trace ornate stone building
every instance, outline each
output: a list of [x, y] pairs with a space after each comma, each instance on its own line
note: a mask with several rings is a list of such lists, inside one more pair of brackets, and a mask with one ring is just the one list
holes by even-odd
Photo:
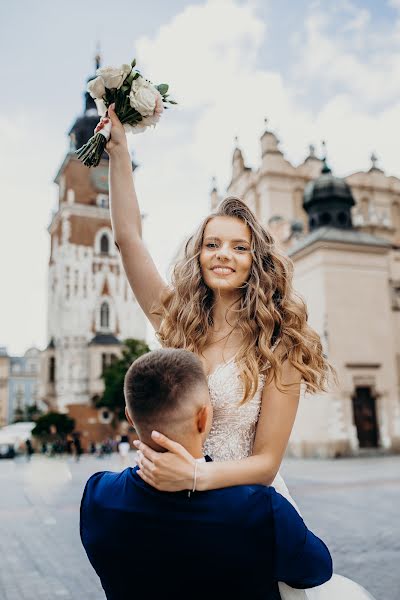
[[39, 396], [40, 362], [41, 354], [40, 349], [33, 347], [28, 349], [23, 356], [10, 356], [5, 347], [0, 347], [0, 427], [17, 421], [30, 421], [36, 412], [44, 410], [45, 406], [41, 402]]
[[[373, 448], [389, 451], [400, 450], [400, 180], [383, 172], [377, 165], [376, 157], [371, 155], [371, 166], [367, 171], [354, 173], [342, 179], [333, 176], [325, 161], [317, 158], [313, 146], [304, 162], [295, 167], [284, 157], [275, 134], [267, 129], [261, 138], [261, 164], [257, 170], [246, 167], [241, 149], [235, 148], [232, 164], [232, 179], [227, 191], [244, 199], [295, 263], [295, 289], [306, 299], [310, 323], [321, 335], [326, 354], [338, 373], [338, 387], [332, 386], [327, 394], [302, 397], [288, 452], [300, 456], [335, 456], [366, 452]], [[221, 199], [215, 186], [210, 195], [213, 209]]]
[[144, 340], [146, 331], [145, 318], [131, 291], [124, 273], [119, 255], [114, 245], [108, 206], [108, 157], [105, 152], [97, 168], [88, 169], [76, 158], [74, 151], [90, 138], [98, 121], [97, 111], [93, 99], [85, 92], [84, 113], [76, 120], [69, 133], [70, 147], [55, 178], [59, 193], [58, 205], [49, 226], [51, 244], [48, 277], [48, 345], [42, 356], [41, 396], [50, 408], [68, 412], [77, 422], [76, 426], [88, 438], [104, 437], [111, 415], [94, 409], [94, 403], [103, 390], [101, 376], [104, 366], [120, 354], [121, 340], [131, 337]]
[[5, 347], [0, 347], [0, 427], [6, 425], [9, 421], [9, 387], [10, 365], [10, 358]]

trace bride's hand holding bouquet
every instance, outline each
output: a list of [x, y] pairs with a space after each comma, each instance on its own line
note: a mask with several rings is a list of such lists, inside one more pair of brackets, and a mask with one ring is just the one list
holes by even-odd
[[[168, 90], [169, 86], [164, 83], [156, 85], [141, 75], [139, 71], [135, 70], [136, 61], [134, 59], [130, 65], [124, 64], [119, 67], [100, 67], [96, 73], [97, 77], [88, 83], [87, 90], [94, 100], [101, 119], [95, 130], [94, 135], [86, 144], [76, 151], [78, 158], [88, 167], [97, 167], [111, 134], [111, 127], [118, 127], [112, 142], [106, 149], [112, 151], [116, 144], [122, 143], [122, 134], [125, 139], [125, 133], [137, 133], [145, 131], [148, 127], [155, 127], [168, 104], [177, 104], [169, 98]], [[118, 124], [114, 117], [118, 117]], [[112, 112], [114, 119], [110, 118]]]
[[121, 122], [115, 112], [115, 104], [113, 103], [108, 107], [107, 114], [108, 116], [102, 118], [95, 130], [95, 134], [111, 124], [111, 134], [106, 144], [105, 148], [108, 154], [112, 155], [120, 150], [124, 151], [128, 151], [126, 132]]

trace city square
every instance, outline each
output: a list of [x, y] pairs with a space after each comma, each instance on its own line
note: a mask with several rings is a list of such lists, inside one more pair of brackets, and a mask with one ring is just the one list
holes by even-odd
[[[0, 538], [2, 559], [0, 565], [0, 599], [5, 600], [51, 600], [58, 597], [67, 600], [101, 600], [104, 596], [98, 579], [87, 559], [79, 539], [79, 505], [85, 481], [93, 473], [100, 470], [121, 470], [119, 455], [115, 454], [103, 459], [85, 456], [77, 463], [73, 459], [33, 457], [28, 463], [23, 456], [15, 460], [0, 461]], [[369, 457], [333, 461], [286, 459], [282, 468], [282, 473], [309, 526], [326, 541], [333, 557], [336, 572], [352, 578], [367, 588], [379, 600], [399, 600], [400, 574], [398, 567], [398, 555], [400, 548], [400, 522], [398, 518], [398, 508], [400, 501], [400, 457]], [[132, 540], [132, 573], [135, 573], [135, 555], [140, 552], [140, 540]], [[130, 454], [130, 464], [135, 464], [134, 453]]]

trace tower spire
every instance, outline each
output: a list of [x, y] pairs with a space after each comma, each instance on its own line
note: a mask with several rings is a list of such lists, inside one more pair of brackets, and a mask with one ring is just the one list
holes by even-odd
[[96, 47], [96, 53], [94, 58], [95, 62], [95, 69], [97, 72], [97, 70], [101, 65], [101, 51], [100, 42], [97, 42]]

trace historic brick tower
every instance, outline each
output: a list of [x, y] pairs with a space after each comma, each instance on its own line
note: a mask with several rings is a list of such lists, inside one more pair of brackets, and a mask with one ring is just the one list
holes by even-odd
[[[48, 406], [60, 411], [67, 411], [77, 420], [77, 428], [93, 439], [93, 427], [106, 422], [108, 416], [94, 408], [94, 401], [103, 392], [102, 369], [120, 352], [121, 340], [131, 337], [144, 340], [146, 327], [145, 318], [130, 289], [123, 271], [119, 255], [114, 245], [109, 212], [108, 167], [108, 157], [105, 152], [98, 167], [89, 169], [76, 158], [74, 151], [89, 140], [99, 119], [93, 99], [86, 91], [84, 98], [84, 113], [77, 118], [69, 133], [70, 147], [55, 178], [59, 191], [58, 206], [49, 225], [51, 241], [48, 281], [48, 346], [42, 357], [41, 396]], [[96, 68], [100, 58], [96, 57]]]

